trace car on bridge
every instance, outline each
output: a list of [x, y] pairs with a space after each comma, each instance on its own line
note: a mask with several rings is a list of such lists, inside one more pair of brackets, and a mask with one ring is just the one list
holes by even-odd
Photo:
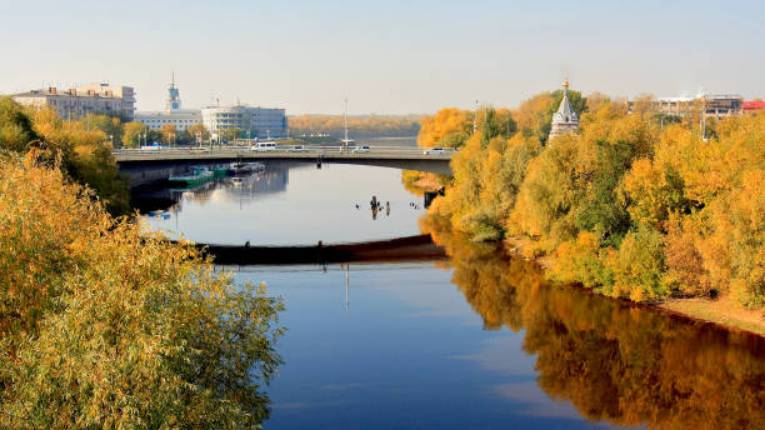
[[370, 151], [370, 147], [365, 145], [363, 146], [358, 146], [352, 149], [351, 153], [367, 153]]
[[274, 142], [260, 142], [250, 148], [251, 152], [252, 151], [260, 152], [275, 151], [277, 150], [276, 145]]
[[445, 148], [441, 147], [435, 147], [433, 148], [429, 148], [423, 151], [424, 156], [425, 155], [442, 155], [447, 153], [449, 151]]
[[287, 150], [290, 152], [305, 152], [309, 150], [303, 145], [294, 145]]

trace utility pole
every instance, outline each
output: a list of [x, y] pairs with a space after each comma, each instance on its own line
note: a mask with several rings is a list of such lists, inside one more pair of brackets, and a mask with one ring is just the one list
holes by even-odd
[[473, 122], [473, 133], [474, 135], [477, 131], [477, 119], [478, 115], [479, 101], [477, 100], [475, 100], [475, 110]]
[[702, 99], [701, 123], [701, 136], [703, 141], [707, 140], [706, 139], [706, 99], [705, 95]]
[[346, 264], [345, 267], [345, 310], [347, 311], [349, 308], [349, 264]]

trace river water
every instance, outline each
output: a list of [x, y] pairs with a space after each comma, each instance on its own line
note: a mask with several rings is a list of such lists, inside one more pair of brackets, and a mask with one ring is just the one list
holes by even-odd
[[[576, 288], [547, 285], [537, 266], [508, 257], [494, 247], [469, 243], [439, 233], [436, 240], [447, 248], [449, 260], [423, 263], [228, 267], [237, 282], [265, 282], [271, 294], [282, 297], [286, 306], [279, 323], [288, 329], [277, 345], [284, 362], [268, 390], [273, 412], [265, 427], [275, 429], [335, 428], [350, 429], [417, 428], [421, 429], [586, 428], [765, 428], [765, 343], [763, 339], [685, 320], [644, 308], [594, 296]], [[182, 234], [196, 241], [218, 243], [287, 244], [347, 242], [392, 238], [422, 233], [417, 220], [423, 215], [422, 200], [402, 187], [398, 170], [381, 168], [337, 165], [275, 165], [269, 165], [261, 179], [250, 178], [251, 186], [222, 181], [196, 191], [173, 191], [177, 204], [166, 212], [145, 216], [148, 227]], [[367, 203], [372, 194], [391, 203], [391, 212], [373, 217]]]

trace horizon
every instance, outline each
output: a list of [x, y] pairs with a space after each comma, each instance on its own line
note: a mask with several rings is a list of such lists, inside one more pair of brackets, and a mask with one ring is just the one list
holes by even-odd
[[[472, 110], [477, 103], [511, 108], [539, 92], [556, 90], [566, 76], [583, 95], [598, 91], [611, 97], [633, 97], [647, 93], [660, 97], [696, 94], [702, 88], [709, 94], [736, 94], [752, 100], [763, 96], [758, 72], [765, 68], [765, 57], [755, 54], [765, 32], [758, 19], [765, 11], [765, 6], [749, 0], [729, 5], [684, 0], [668, 6], [656, 1], [619, 5], [599, 0], [576, 6], [559, 1], [539, 3], [486, 1], [474, 6], [453, 2], [422, 1], [415, 4], [396, 2], [381, 5], [365, 2], [346, 6], [335, 0], [316, 4], [300, 1], [284, 4], [268, 1], [255, 5], [239, 0], [213, 5], [197, 0], [182, 2], [176, 0], [155, 4], [142, 0], [131, 3], [83, 1], [62, 11], [52, 0], [42, 0], [0, 7], [7, 22], [0, 35], [11, 42], [0, 47], [0, 55], [9, 60], [0, 74], [0, 93], [10, 94], [48, 86], [66, 87], [95, 81], [134, 87], [139, 111], [161, 111], [172, 72], [185, 108], [201, 108], [219, 99], [222, 105], [237, 104], [285, 108], [289, 115], [334, 115], [343, 113], [343, 99], [349, 99], [349, 115], [424, 115], [446, 106]], [[31, 18], [35, 21], [35, 32], [27, 31]]]

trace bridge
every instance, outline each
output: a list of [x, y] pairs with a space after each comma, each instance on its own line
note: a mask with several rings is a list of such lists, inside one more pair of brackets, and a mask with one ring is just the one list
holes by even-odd
[[368, 151], [351, 151], [338, 146], [314, 146], [306, 145], [304, 150], [298, 151], [286, 148], [267, 151], [255, 151], [247, 147], [226, 146], [208, 147], [148, 149], [122, 149], [112, 151], [121, 171], [130, 175], [132, 186], [167, 175], [168, 168], [193, 164], [211, 164], [241, 160], [266, 160], [298, 162], [356, 164], [377, 166], [420, 171], [451, 175], [450, 160], [454, 152], [450, 151], [438, 154], [425, 154], [422, 148], [410, 147], [376, 146], [370, 147]]
[[299, 246], [266, 246], [199, 244], [194, 244], [204, 255], [213, 256], [215, 264], [229, 265], [329, 264], [331, 263], [392, 262], [430, 261], [447, 258], [444, 248], [434, 243], [430, 234], [424, 234], [393, 239], [353, 243], [331, 244], [319, 243], [315, 245]]

